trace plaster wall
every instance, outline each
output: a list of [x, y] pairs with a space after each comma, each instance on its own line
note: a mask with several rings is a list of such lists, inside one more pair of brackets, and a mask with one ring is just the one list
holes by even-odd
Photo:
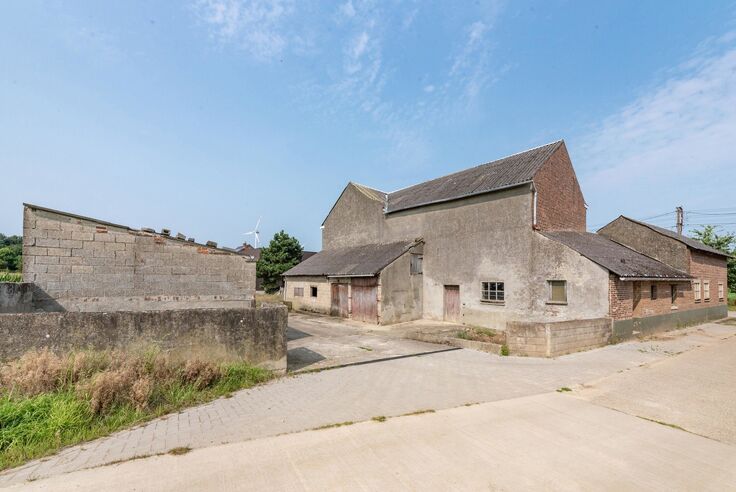
[[419, 245], [403, 255], [383, 270], [380, 275], [381, 311], [381, 324], [388, 324], [404, 322], [422, 318], [423, 308], [422, 300], [423, 294], [423, 274], [411, 274], [411, 254], [423, 254], [423, 248]]

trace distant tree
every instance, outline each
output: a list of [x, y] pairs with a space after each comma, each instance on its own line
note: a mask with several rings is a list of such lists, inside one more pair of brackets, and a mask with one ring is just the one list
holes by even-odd
[[281, 285], [281, 278], [284, 272], [297, 265], [301, 261], [303, 249], [298, 239], [290, 236], [282, 230], [274, 235], [273, 239], [269, 243], [267, 247], [262, 248], [256, 268], [257, 277], [262, 278], [264, 290], [268, 293], [273, 293], [278, 291]]
[[0, 270], [19, 271], [22, 267], [22, 237], [18, 236], [5, 236], [4, 234], [0, 234]]
[[733, 256], [736, 256], [736, 235], [728, 233], [724, 234], [718, 234], [716, 226], [706, 225], [701, 229], [691, 230], [693, 237], [707, 245], [731, 255], [733, 257], [728, 260], [728, 287], [730, 292], [736, 292], [736, 260]]

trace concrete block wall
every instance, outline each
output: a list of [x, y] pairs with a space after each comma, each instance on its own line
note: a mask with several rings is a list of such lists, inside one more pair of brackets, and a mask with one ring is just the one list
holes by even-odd
[[160, 311], [77, 312], [0, 314], [0, 362], [17, 358], [29, 350], [46, 348], [60, 355], [82, 349], [105, 350], [109, 349], [126, 350], [145, 349], [153, 344], [174, 358], [186, 359], [199, 358], [212, 361], [241, 360], [282, 373], [286, 371], [287, 357], [287, 310], [285, 306], [268, 306], [263, 308], [174, 310]]
[[33, 296], [33, 284], [26, 283], [4, 282], [0, 282], [0, 313], [21, 313], [34, 311]]
[[[318, 313], [323, 314], [330, 314], [331, 304], [331, 287], [330, 283], [326, 277], [307, 277], [287, 277], [285, 283], [285, 293], [284, 300], [292, 303], [293, 310]], [[317, 296], [312, 298], [311, 294], [311, 287], [317, 287]], [[295, 295], [295, 289], [302, 289], [303, 295], [299, 296]]]
[[606, 318], [546, 323], [522, 322], [507, 322], [507, 344], [511, 354], [539, 357], [556, 357], [562, 355], [604, 346], [610, 343], [612, 332], [611, 320]]
[[37, 303], [42, 305], [45, 297], [47, 304], [71, 311], [137, 310], [226, 307], [248, 307], [252, 305], [255, 289], [255, 263], [236, 253], [168, 237], [27, 205], [24, 212], [23, 281], [36, 284]]

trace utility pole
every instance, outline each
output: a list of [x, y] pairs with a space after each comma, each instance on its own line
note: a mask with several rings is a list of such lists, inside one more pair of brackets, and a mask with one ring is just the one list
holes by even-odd
[[677, 207], [676, 208], [676, 227], [678, 235], [683, 235], [684, 215], [683, 207], [679, 206]]

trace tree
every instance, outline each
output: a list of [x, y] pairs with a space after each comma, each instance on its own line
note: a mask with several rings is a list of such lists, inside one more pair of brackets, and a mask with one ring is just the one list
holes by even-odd
[[301, 262], [303, 248], [300, 243], [296, 238], [290, 236], [282, 230], [274, 235], [268, 246], [261, 249], [260, 258], [257, 263], [256, 268], [257, 277], [262, 278], [264, 290], [268, 293], [273, 293], [278, 291], [281, 285], [281, 278], [284, 272], [295, 266]]
[[6, 236], [0, 233], [0, 270], [19, 271], [22, 266], [22, 238], [19, 236]]
[[716, 233], [717, 228], [711, 225], [707, 225], [699, 230], [691, 230], [693, 237], [707, 245], [731, 255], [732, 257], [728, 259], [728, 287], [730, 292], [736, 292], [736, 257], [736, 235], [729, 233], [720, 235]]

